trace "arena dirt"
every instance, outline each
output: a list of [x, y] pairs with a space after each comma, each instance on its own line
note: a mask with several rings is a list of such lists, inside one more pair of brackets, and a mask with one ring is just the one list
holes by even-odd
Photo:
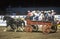
[[60, 39], [60, 31], [59, 29], [56, 33], [44, 34], [41, 32], [16, 32], [10, 31], [4, 32], [3, 29], [4, 31], [4, 27], [0, 27], [0, 39]]

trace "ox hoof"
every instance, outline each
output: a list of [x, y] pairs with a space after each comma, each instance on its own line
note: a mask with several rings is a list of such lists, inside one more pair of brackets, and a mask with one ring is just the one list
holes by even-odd
[[14, 30], [14, 32], [17, 32], [17, 30]]
[[5, 32], [8, 30], [3, 30]]

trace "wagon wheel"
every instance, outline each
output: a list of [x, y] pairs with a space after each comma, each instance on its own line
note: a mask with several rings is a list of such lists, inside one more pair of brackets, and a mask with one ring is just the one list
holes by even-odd
[[51, 32], [54, 33], [57, 31], [57, 26], [55, 25], [51, 27]]
[[33, 31], [38, 31], [38, 25], [30, 25], [33, 27]]
[[33, 27], [30, 25], [28, 26], [26, 26], [25, 29], [26, 32], [32, 32], [33, 31]]
[[50, 27], [48, 25], [44, 25], [42, 28], [44, 34], [46, 34], [50, 33]]

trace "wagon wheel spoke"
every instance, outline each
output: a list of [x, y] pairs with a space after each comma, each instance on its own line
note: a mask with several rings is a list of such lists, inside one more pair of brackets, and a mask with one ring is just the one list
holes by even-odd
[[47, 26], [43, 26], [43, 33], [46, 34], [50, 33], [50, 28], [46, 25]]
[[29, 25], [30, 26], [26, 26], [25, 29], [26, 32], [32, 32], [33, 28], [33, 27]]

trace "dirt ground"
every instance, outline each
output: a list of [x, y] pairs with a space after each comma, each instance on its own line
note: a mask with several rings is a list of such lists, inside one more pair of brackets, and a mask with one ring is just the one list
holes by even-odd
[[5, 32], [3, 31], [5, 27], [0, 27], [0, 39], [60, 39], [60, 31], [59, 29], [56, 33], [44, 34], [40, 32], [17, 32], [9, 31]]

